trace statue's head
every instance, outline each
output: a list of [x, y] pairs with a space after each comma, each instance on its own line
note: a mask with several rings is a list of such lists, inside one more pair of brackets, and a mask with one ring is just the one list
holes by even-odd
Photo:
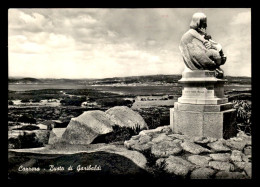
[[191, 23], [190, 24], [190, 28], [197, 30], [198, 29], [206, 29], [207, 25], [207, 18], [205, 14], [204, 13], [200, 13], [201, 12], [197, 13], [194, 13], [192, 17]]

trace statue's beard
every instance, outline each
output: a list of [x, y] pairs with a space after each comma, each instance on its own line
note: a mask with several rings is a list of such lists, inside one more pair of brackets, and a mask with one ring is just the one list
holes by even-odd
[[198, 28], [198, 32], [202, 34], [203, 35], [207, 35], [206, 30], [206, 28]]

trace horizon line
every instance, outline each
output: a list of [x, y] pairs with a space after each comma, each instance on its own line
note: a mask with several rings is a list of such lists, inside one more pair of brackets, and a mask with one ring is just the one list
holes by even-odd
[[[137, 77], [154, 76], [161, 76], [161, 75], [165, 76], [178, 75], [183, 75], [181, 74], [153, 74], [149, 75], [141, 75], [125, 76], [121, 76], [111, 77], [95, 78], [66, 78], [62, 77], [60, 78], [46, 77], [42, 77], [36, 78], [38, 77], [22, 76], [8, 76], [8, 79], [13, 78], [19, 78], [21, 79], [26, 78], [43, 79], [72, 79], [76, 80], [83, 79], [101, 79], [118, 78], [122, 78], [133, 77]], [[250, 76], [241, 76], [237, 75], [239, 76], [230, 75], [226, 75], [224, 76], [231, 77], [240, 77], [253, 78]]]

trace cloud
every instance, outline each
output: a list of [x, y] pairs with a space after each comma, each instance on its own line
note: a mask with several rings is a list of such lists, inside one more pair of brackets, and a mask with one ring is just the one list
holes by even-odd
[[21, 30], [24, 31], [35, 32], [33, 33], [43, 32], [47, 29], [49, 29], [53, 27], [51, 20], [40, 14], [36, 12], [34, 12], [31, 14], [27, 14], [19, 10], [11, 9], [9, 11], [9, 27], [10, 31], [16, 31], [20, 32]]
[[[10, 75], [22, 75], [40, 77], [50, 77], [97, 78], [119, 76], [126, 76], [148, 74], [180, 74], [184, 68], [184, 64], [178, 47], [181, 37], [189, 28], [189, 24], [192, 14], [199, 11], [205, 12], [208, 17], [208, 31], [212, 35], [213, 39], [222, 44], [224, 51], [228, 58], [227, 64], [222, 67], [230, 75], [250, 75], [251, 44], [250, 15], [251, 10], [245, 9], [194, 9], [170, 8], [166, 9], [162, 8], [148, 9], [98, 9], [92, 8], [90, 9], [9, 9], [8, 31], [9, 65]], [[244, 67], [242, 71], [233, 67]]]
[[229, 24], [233, 25], [246, 24], [250, 24], [251, 22], [251, 11], [245, 11], [247, 12], [243, 12], [239, 13], [233, 17], [233, 19], [231, 23]]

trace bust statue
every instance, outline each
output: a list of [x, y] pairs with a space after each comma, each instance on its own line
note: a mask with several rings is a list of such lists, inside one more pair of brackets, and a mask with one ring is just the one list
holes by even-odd
[[190, 29], [182, 36], [179, 47], [185, 64], [188, 69], [193, 70], [207, 70], [216, 71], [216, 78], [223, 78], [224, 74], [223, 70], [219, 67], [226, 62], [226, 57], [223, 52], [222, 47], [220, 44], [212, 40], [212, 37], [206, 33], [207, 23], [207, 16], [203, 13], [194, 13], [190, 25]]

